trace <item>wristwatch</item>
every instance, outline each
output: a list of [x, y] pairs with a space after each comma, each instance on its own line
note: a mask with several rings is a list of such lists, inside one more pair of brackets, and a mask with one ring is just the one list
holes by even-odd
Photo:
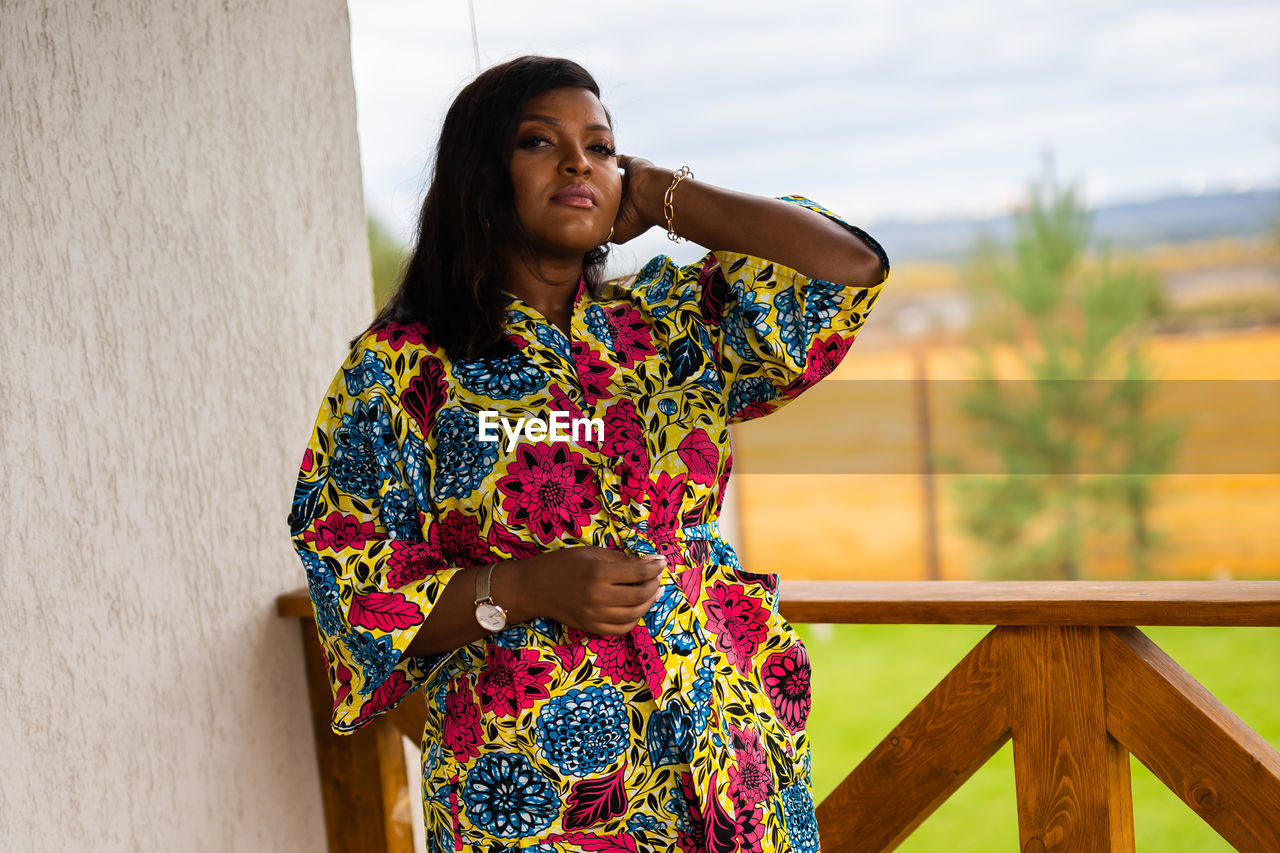
[[505, 629], [507, 625], [507, 611], [493, 601], [490, 591], [490, 579], [492, 571], [498, 563], [493, 563], [480, 569], [476, 576], [476, 620], [482, 627], [491, 632], [496, 632]]

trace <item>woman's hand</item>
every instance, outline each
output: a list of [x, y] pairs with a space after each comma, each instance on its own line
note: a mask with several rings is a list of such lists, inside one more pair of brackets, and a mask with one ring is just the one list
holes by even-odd
[[664, 224], [662, 213], [662, 196], [673, 177], [673, 172], [658, 167], [643, 158], [619, 155], [617, 159], [619, 167], [626, 171], [623, 180], [622, 199], [614, 224], [614, 234], [610, 242], [621, 244], [635, 238], [655, 225]]
[[531, 611], [591, 634], [622, 635], [631, 631], [656, 601], [665, 559], [658, 555], [638, 557], [623, 551], [592, 546], [576, 546], [544, 553], [530, 560], [530, 564], [519, 580], [526, 604]]

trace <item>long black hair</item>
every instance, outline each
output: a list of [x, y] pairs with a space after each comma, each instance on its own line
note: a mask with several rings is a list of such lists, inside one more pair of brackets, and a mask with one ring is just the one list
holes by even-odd
[[[420, 214], [417, 238], [399, 286], [368, 328], [371, 332], [392, 323], [424, 323], [433, 342], [441, 346], [450, 358], [474, 358], [496, 350], [503, 341], [505, 265], [512, 253], [532, 259], [535, 249], [517, 214], [509, 165], [524, 104], [531, 98], [553, 88], [580, 87], [600, 96], [597, 82], [584, 68], [569, 59], [523, 56], [483, 71], [458, 94], [446, 114], [437, 148], [431, 182]], [[591, 249], [584, 257], [583, 274], [591, 294], [600, 293], [608, 244]]]

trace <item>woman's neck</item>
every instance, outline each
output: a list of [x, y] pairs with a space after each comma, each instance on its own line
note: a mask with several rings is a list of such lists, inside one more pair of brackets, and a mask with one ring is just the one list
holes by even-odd
[[568, 336], [570, 335], [570, 320], [577, 287], [582, 275], [582, 263], [580, 259], [540, 259], [535, 270], [521, 261], [509, 265], [508, 290], [540, 313]]

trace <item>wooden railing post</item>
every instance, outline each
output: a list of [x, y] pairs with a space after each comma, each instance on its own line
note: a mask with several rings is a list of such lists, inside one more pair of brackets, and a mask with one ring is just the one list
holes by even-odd
[[1099, 628], [1090, 626], [1023, 626], [996, 628], [1003, 667], [1013, 743], [1021, 851], [1025, 853], [1047, 853], [1051, 851], [1108, 851], [1133, 853], [1132, 805], [1127, 770], [1128, 754], [1107, 734]]
[[409, 803], [403, 734], [392, 720], [380, 719], [351, 735], [336, 735], [330, 727], [333, 699], [327, 676], [327, 665], [320, 647], [314, 618], [301, 618], [300, 622], [306, 662], [307, 678], [330, 853], [414, 853], [413, 821], [420, 821], [421, 803]]

